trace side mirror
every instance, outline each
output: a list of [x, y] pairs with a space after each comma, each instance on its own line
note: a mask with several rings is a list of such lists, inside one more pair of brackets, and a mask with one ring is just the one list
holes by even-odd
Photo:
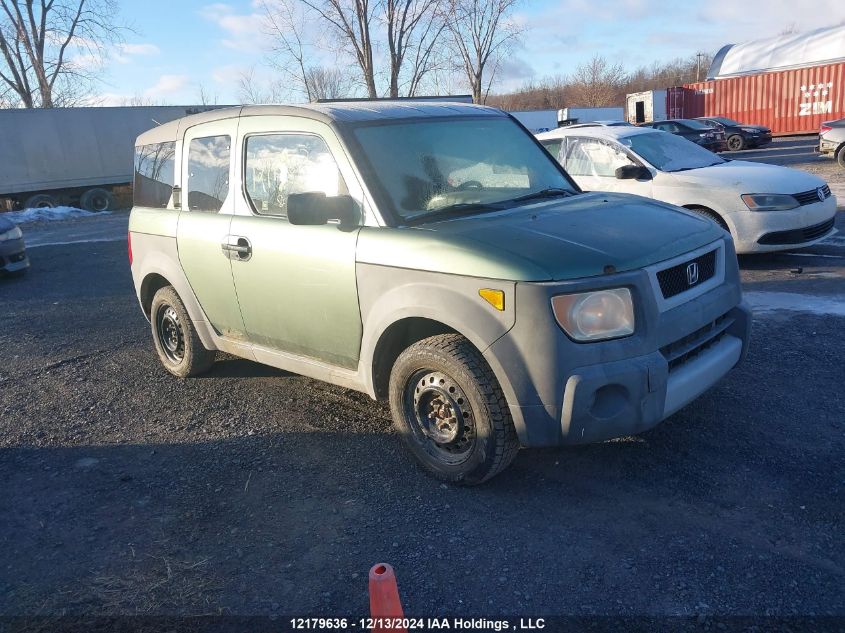
[[615, 177], [618, 179], [652, 180], [652, 173], [644, 166], [632, 165], [625, 165], [615, 169]]
[[287, 218], [291, 225], [321, 225], [326, 224], [331, 220], [336, 220], [342, 225], [347, 226], [358, 223], [357, 205], [352, 197], [348, 195], [341, 195], [329, 197], [322, 192], [306, 192], [308, 193], [289, 194], [287, 198]]

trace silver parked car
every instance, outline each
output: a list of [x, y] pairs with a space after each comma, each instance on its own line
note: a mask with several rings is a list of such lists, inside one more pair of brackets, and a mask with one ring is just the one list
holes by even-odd
[[29, 262], [25, 252], [25, 246], [21, 229], [8, 219], [4, 218], [0, 214], [0, 274], [11, 273], [22, 274], [29, 266]]
[[827, 155], [836, 159], [838, 163], [841, 167], [845, 168], [845, 118], [837, 120], [823, 123], [820, 129], [819, 138], [819, 152], [823, 155]]

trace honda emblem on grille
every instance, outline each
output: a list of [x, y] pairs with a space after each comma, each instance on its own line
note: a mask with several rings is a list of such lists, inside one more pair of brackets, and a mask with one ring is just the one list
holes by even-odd
[[825, 199], [825, 193], [823, 189], [824, 188], [818, 188], [817, 191], [817, 195], [820, 201], [824, 201]]
[[687, 281], [689, 286], [695, 285], [698, 281], [699, 277], [699, 266], [697, 262], [693, 262], [688, 264], [686, 268], [686, 273]]

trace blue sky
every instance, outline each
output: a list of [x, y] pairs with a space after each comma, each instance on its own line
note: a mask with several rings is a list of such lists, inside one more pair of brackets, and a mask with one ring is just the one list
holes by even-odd
[[[641, 0], [524, 0], [515, 18], [525, 29], [523, 45], [510, 56], [501, 73], [497, 91], [512, 89], [532, 78], [569, 73], [596, 53], [625, 64], [628, 68], [706, 51], [714, 52], [724, 44], [776, 35], [788, 27], [806, 30], [845, 22], [845, 0], [703, 0], [680, 0], [670, 3]], [[197, 103], [200, 86], [220, 103], [238, 102], [238, 75], [253, 67], [258, 80], [272, 76], [266, 65], [266, 41], [262, 33], [259, 0], [231, 0], [223, 3], [198, 0], [122, 0], [120, 19], [130, 24], [135, 32], [127, 33], [125, 44], [111, 51], [101, 88], [103, 103], [114, 104], [137, 97], [158, 103], [181, 104]]]

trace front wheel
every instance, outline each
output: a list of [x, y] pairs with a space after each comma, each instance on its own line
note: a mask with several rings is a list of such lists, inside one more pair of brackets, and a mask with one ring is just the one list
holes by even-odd
[[840, 167], [845, 168], [845, 144], [839, 150], [837, 154], [837, 161]]
[[207, 371], [212, 365], [215, 359], [215, 352], [206, 349], [201, 342], [184, 305], [173, 287], [167, 286], [158, 290], [154, 296], [151, 307], [150, 316], [152, 332], [155, 348], [162, 363], [169, 372], [181, 378], [198, 375]]
[[389, 392], [391, 410], [395, 427], [406, 447], [425, 469], [441, 480], [471, 485], [480, 484], [504, 470], [514, 459], [519, 448], [519, 443], [505, 398], [494, 374], [476, 348], [465, 337], [455, 334], [432, 336], [416, 343], [401, 353], [391, 372]]

